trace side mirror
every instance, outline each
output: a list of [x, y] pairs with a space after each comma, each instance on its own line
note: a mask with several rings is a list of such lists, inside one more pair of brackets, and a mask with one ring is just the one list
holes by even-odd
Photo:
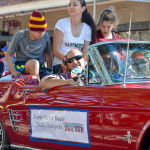
[[74, 68], [71, 72], [71, 78], [78, 83], [79, 86], [84, 86], [85, 85], [84, 81], [85, 77], [85, 73], [83, 69], [80, 67], [76, 67], [78, 68]]

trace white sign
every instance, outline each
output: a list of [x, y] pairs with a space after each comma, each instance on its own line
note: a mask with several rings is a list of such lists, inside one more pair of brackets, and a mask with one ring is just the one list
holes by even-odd
[[47, 139], [61, 141], [67, 142], [65, 141], [71, 142], [87, 144], [89, 144], [88, 134], [87, 119], [87, 112], [80, 111], [62, 110], [42, 109], [31, 109], [31, 119], [31, 137], [34, 138], [43, 139]]

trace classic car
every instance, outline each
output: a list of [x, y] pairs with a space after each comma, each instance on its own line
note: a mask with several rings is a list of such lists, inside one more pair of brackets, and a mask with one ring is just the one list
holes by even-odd
[[[9, 75], [5, 76], [0, 79], [0, 149], [37, 149], [46, 150], [50, 149], [65, 150], [144, 150], [150, 150], [150, 42], [138, 41], [108, 41], [106, 42], [97, 43], [88, 47], [88, 58], [85, 72], [77, 69], [72, 71], [76, 76], [78, 80], [78, 85], [74, 86], [59, 86], [44, 92], [39, 88], [37, 77], [30, 75], [21, 75], [17, 78], [13, 78]], [[86, 78], [86, 84], [82, 81]]]

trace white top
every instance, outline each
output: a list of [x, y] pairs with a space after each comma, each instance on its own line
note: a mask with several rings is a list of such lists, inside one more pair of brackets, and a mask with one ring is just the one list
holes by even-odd
[[[56, 23], [55, 28], [56, 30], [56, 28], [63, 32], [63, 38], [62, 43], [60, 49], [64, 54], [65, 56], [69, 50], [73, 48], [76, 48], [82, 50], [82, 49], [84, 46], [84, 41], [88, 41], [91, 42], [91, 30], [90, 26], [85, 23], [84, 23], [81, 33], [79, 37], [74, 37], [72, 34], [71, 28], [71, 24], [70, 17], [68, 18], [61, 19]], [[54, 57], [53, 62], [53, 66], [57, 65], [58, 64], [62, 64], [62, 60], [61, 60], [56, 57]]]

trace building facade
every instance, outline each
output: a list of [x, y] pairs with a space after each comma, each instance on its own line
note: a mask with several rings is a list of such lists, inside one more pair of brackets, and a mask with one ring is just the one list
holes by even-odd
[[[45, 17], [47, 21], [48, 25], [48, 32], [51, 38], [53, 37], [53, 33], [55, 25], [58, 20], [69, 16], [67, 8], [69, 1], [70, 0], [2, 0], [0, 3], [0, 10], [1, 8], [0, 17], [0, 44], [1, 46], [3, 42], [5, 44], [3, 45], [8, 45], [14, 33], [19, 30], [28, 28], [29, 18], [30, 17], [33, 10], [37, 10], [41, 12]], [[93, 0], [86, 0], [88, 9], [91, 14], [92, 15], [96, 17], [95, 21], [96, 23], [99, 17], [99, 16], [103, 10], [112, 6], [114, 7], [118, 16], [119, 20], [119, 25], [117, 29], [118, 32], [125, 38], [129, 37], [128, 36], [129, 25], [131, 13], [132, 11], [132, 19], [131, 38], [135, 39], [136, 40], [150, 40], [149, 34], [150, 26], [150, 1], [148, 0]], [[96, 2], [96, 5], [94, 5], [94, 2]]]

